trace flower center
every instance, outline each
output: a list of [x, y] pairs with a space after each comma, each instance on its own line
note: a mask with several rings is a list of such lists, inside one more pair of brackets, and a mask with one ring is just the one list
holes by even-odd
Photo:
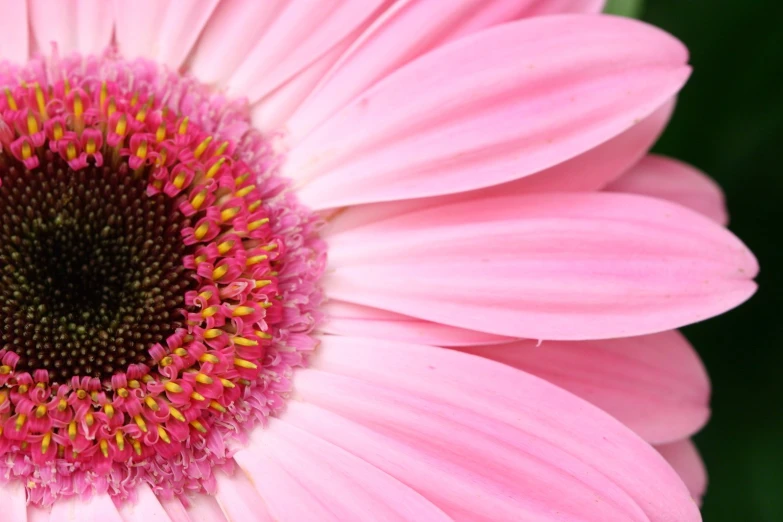
[[146, 195], [148, 173], [132, 174], [123, 162], [116, 173], [111, 167], [89, 166], [76, 171], [51, 151], [44, 152], [39, 168], [29, 171], [7, 156], [0, 170], [0, 213], [7, 225], [0, 229], [0, 308], [3, 325], [0, 334], [0, 347], [19, 355], [16, 371], [48, 370], [50, 381], [63, 383], [74, 376], [97, 377], [104, 381], [133, 363], [149, 363], [149, 347], [165, 340], [184, 324], [184, 293], [196, 283], [183, 264], [183, 258], [191, 249], [181, 242], [181, 232], [190, 222], [164, 194]]

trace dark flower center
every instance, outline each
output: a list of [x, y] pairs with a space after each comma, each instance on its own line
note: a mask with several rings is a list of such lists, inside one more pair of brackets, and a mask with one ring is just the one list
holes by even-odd
[[20, 355], [18, 370], [47, 369], [52, 382], [63, 382], [76, 375], [107, 379], [133, 363], [148, 363], [150, 346], [162, 342], [183, 325], [184, 295], [196, 282], [181, 261], [190, 248], [182, 242], [181, 230], [191, 224], [179, 211], [174, 200], [162, 194], [147, 196], [148, 174], [130, 171], [124, 162], [116, 169], [92, 166], [73, 172], [66, 162], [47, 150], [40, 168], [30, 171], [4, 153], [0, 167], [0, 314], [0, 347]]

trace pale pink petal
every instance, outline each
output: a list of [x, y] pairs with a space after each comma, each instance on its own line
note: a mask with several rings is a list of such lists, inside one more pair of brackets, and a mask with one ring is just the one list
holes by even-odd
[[231, 522], [226, 517], [214, 496], [206, 494], [195, 494], [187, 497], [188, 504], [186, 509], [191, 522]]
[[397, 3], [376, 20], [373, 24], [356, 42], [292, 118], [288, 126], [292, 142], [296, 142], [318, 124], [390, 73], [420, 56], [448, 42], [492, 26], [524, 17], [571, 12], [589, 12], [597, 10], [602, 2], [590, 0], [508, 0], [498, 1], [476, 0], [452, 0], [448, 2], [433, 2], [429, 0], [410, 0]]
[[589, 401], [618, 419], [650, 443], [659, 444], [674, 441], [691, 435], [701, 428], [709, 416], [709, 403], [710, 385], [706, 372], [697, 355], [685, 338], [676, 330], [653, 335], [598, 341], [545, 341], [539, 345], [536, 341], [520, 341], [502, 345], [467, 347], [460, 350], [504, 363], [542, 378]]
[[263, 500], [244, 471], [237, 469], [233, 474], [229, 475], [222, 471], [215, 472], [217, 484], [216, 500], [229, 521], [264, 522], [275, 522]]
[[51, 44], [56, 41], [58, 52], [64, 54], [75, 52], [86, 54], [97, 54], [103, 52], [111, 42], [114, 25], [112, 3], [104, 0], [29, 0], [30, 24], [38, 49], [47, 54], [51, 52]]
[[388, 311], [337, 301], [330, 301], [321, 308], [327, 319], [319, 326], [319, 330], [331, 334], [365, 337], [372, 337], [403, 342], [441, 346], [466, 346], [508, 342], [515, 339], [422, 320]]
[[174, 497], [170, 499], [165, 499], [161, 498], [159, 501], [161, 505], [164, 509], [172, 522], [192, 522], [188, 515], [187, 511], [178, 498]]
[[659, 30], [632, 20], [590, 15], [567, 15], [527, 19], [492, 28], [441, 47], [393, 73], [340, 111], [290, 151], [283, 169], [298, 182], [300, 199], [315, 210], [351, 204], [447, 194], [489, 186], [529, 175], [567, 160], [616, 136], [664, 104], [683, 84], [689, 72], [686, 49], [676, 40]]
[[349, 452], [296, 427], [271, 419], [266, 429], [254, 431], [250, 448], [236, 452], [234, 457], [244, 473], [248, 475], [263, 498], [274, 520], [295, 522], [305, 520], [365, 521], [370, 520], [406, 521], [411, 520], [442, 521], [450, 520], [436, 507], [411, 488]]
[[5, 522], [27, 522], [26, 496], [24, 486], [22, 482], [18, 480], [12, 480], [7, 483], [0, 483], [0, 504], [2, 511], [1, 519]]
[[[255, 102], [271, 92], [284, 82], [313, 62], [365, 22], [384, 4], [384, 0], [320, 0], [316, 2], [297, 0], [288, 3], [254, 41], [241, 63], [232, 74], [227, 84], [228, 92], [233, 95], [247, 96], [251, 102]], [[230, 27], [223, 27], [224, 32], [235, 31]]]
[[[652, 448], [608, 414], [545, 381], [489, 360], [439, 348], [338, 336], [325, 336], [310, 368], [297, 372], [294, 398], [280, 419], [342, 448], [410, 486], [449, 515], [457, 520], [526, 520], [677, 521], [698, 520], [698, 512], [676, 474]], [[263, 444], [255, 443], [251, 451], [261, 451]]]
[[719, 185], [705, 174], [691, 166], [671, 158], [655, 155], [649, 155], [643, 159], [622, 177], [607, 187], [609, 191], [643, 194], [675, 202], [699, 212], [724, 225], [729, 221], [723, 193]]
[[544, 192], [570, 192], [593, 191], [603, 188], [606, 184], [620, 176], [643, 157], [658, 137], [668, 122], [674, 107], [673, 99], [642, 121], [621, 134], [578, 156], [532, 175], [509, 182], [476, 190], [441, 196], [362, 205], [351, 208], [349, 212], [341, 212], [329, 220], [329, 233], [335, 233], [398, 215], [450, 203], [498, 196]]
[[494, 198], [441, 206], [381, 221], [343, 233], [328, 236], [330, 265], [323, 284], [329, 297], [454, 326], [497, 334], [535, 339], [578, 340], [630, 336], [657, 332], [700, 321], [734, 308], [753, 294], [758, 266], [751, 252], [732, 234], [710, 220], [679, 205], [641, 196], [611, 193], [547, 194]]
[[147, 484], [141, 484], [136, 489], [136, 493], [137, 497], [134, 501], [120, 502], [118, 506], [118, 510], [124, 522], [172, 522], [158, 498]]
[[75, 496], [61, 497], [53, 505], [50, 516], [50, 522], [124, 522], [113, 502], [111, 498], [107, 493], [101, 494], [94, 494], [85, 499]]
[[42, 508], [37, 506], [31, 505], [27, 505], [27, 522], [50, 522], [50, 518], [51, 508]]
[[130, 58], [141, 57], [149, 58], [175, 69], [180, 67], [188, 55], [219, 0], [191, 0], [184, 2], [173, 0], [136, 0], [132, 1], [115, 0], [116, 41], [123, 56]]
[[29, 57], [28, 14], [28, 10], [27, 3], [16, 0], [0, 0], [0, 10], [3, 14], [0, 18], [0, 32], [3, 36], [0, 40], [0, 62], [5, 61], [24, 63]]
[[700, 505], [703, 496], [706, 491], [708, 480], [707, 471], [696, 447], [690, 439], [683, 440], [664, 445], [656, 446], [656, 448], [679, 474], [686, 485], [695, 501]]

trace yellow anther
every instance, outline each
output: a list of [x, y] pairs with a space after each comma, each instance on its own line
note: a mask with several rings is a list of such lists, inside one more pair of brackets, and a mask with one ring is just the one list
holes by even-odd
[[82, 100], [80, 95], [77, 91], [74, 95], [74, 108], [73, 110], [75, 118], [77, 119], [81, 118], [84, 112], [84, 108]]
[[221, 143], [221, 144], [216, 150], [213, 155], [214, 156], [219, 156], [223, 155], [226, 151], [229, 145], [229, 141], [225, 141]]
[[222, 413], [224, 413], [227, 411], [226, 408], [216, 401], [212, 400], [210, 403], [210, 407]]
[[117, 109], [116, 105], [116, 101], [113, 96], [112, 98], [111, 96], [107, 109], [107, 116], [110, 117], [115, 113]]
[[53, 135], [55, 140], [58, 140], [62, 138], [64, 134], [64, 129], [61, 123], [56, 121], [53, 127]]
[[179, 356], [180, 357], [184, 357], [188, 355], [188, 351], [186, 349], [179, 347], [181, 348], [176, 348], [174, 351], [175, 355]]
[[108, 95], [108, 87], [106, 81], [102, 81], [99, 97], [99, 106], [102, 111], [106, 102]]
[[[205, 175], [206, 179], [211, 179], [215, 176], [226, 160], [225, 158], [221, 158], [213, 164], [208, 170]], [[211, 137], [206, 139], [211, 140]]]
[[37, 418], [40, 418], [47, 414], [47, 409], [45, 405], [41, 404], [36, 407], [36, 411], [35, 414]]
[[93, 425], [94, 423], [94, 416], [92, 412], [87, 412], [85, 416], [85, 423], [86, 423], [88, 427]]
[[163, 148], [159, 150], [159, 152], [158, 156], [155, 161], [156, 166], [160, 167], [164, 165], [166, 163], [167, 157], [167, 150]]
[[[22, 145], [22, 154], [23, 160], [25, 160], [29, 159], [32, 155], [32, 148], [30, 145], [29, 141], [25, 140]], [[68, 158], [71, 159], [73, 158]]]
[[76, 158], [77, 154], [77, 150], [74, 143], [73, 142], [69, 142], [66, 149], [66, 153], [68, 160], [72, 160]]
[[204, 401], [205, 399], [205, 397], [197, 392], [195, 392], [195, 391], [191, 393], [191, 398], [198, 401]]
[[65, 411], [68, 405], [66, 400], [64, 399], [60, 399], [57, 407], [58, 411], [61, 412]]
[[264, 309], [268, 309], [272, 307], [274, 303], [270, 302], [261, 302], [263, 303], [259, 303], [259, 306]]
[[28, 134], [32, 135], [36, 133], [39, 132], [38, 122], [31, 111], [28, 110], [27, 119]]
[[14, 110], [18, 110], [18, 106], [12, 94], [10, 89], [6, 87], [4, 90], [5, 92], [7, 102], [9, 109]]
[[69, 439], [73, 441], [76, 437], [77, 433], [77, 426], [75, 421], [71, 421], [68, 426], [68, 431]]
[[228, 240], [218, 244], [218, 251], [220, 255], [224, 255], [225, 254], [232, 249], [236, 241], [232, 240]]
[[36, 388], [43, 389], [45, 389], [46, 388], [46, 384], [42, 382], [39, 382], [36, 384]]
[[203, 353], [199, 359], [200, 362], [216, 364], [219, 362], [219, 358], [212, 354], [207, 353]]
[[99, 397], [99, 395], [98, 391], [92, 391], [90, 395], [93, 402], [97, 402]]
[[135, 107], [137, 104], [139, 100], [139, 95], [138, 90], [136, 93], [135, 91], [130, 101], [130, 105], [131, 107]]
[[145, 433], [147, 432], [147, 428], [146, 423], [143, 418], [139, 415], [135, 415], [134, 417], [134, 421], [142, 432]]
[[263, 339], [272, 339], [273, 337], [271, 334], [257, 330], [253, 333], [257, 336]]
[[127, 116], [123, 113], [119, 118], [115, 127], [115, 133], [121, 136], [124, 136], [127, 129]]
[[125, 445], [125, 441], [121, 431], [117, 431], [115, 435], [116, 444], [117, 444], [119, 450], [123, 452]]
[[166, 443], [169, 444], [171, 441], [168, 435], [162, 426], [158, 426], [157, 430], [160, 438]]
[[241, 317], [249, 315], [254, 313], [255, 309], [251, 307], [245, 306], [237, 306], [233, 311], [232, 315], [235, 317]]
[[27, 416], [24, 414], [19, 414], [18, 418], [16, 420], [15, 425], [16, 431], [21, 431], [21, 430], [25, 423]]
[[249, 231], [253, 231], [268, 223], [269, 223], [270, 219], [268, 218], [265, 218], [252, 222], [248, 224], [248, 229]]
[[134, 378], [134, 380], [130, 380], [128, 384], [131, 389], [138, 389], [140, 386], [140, 384], [137, 379], [136, 381]]
[[194, 209], [198, 210], [205, 201], [206, 200], [207, 192], [206, 190], [202, 190], [194, 195], [193, 199], [191, 201], [191, 205]]
[[246, 266], [251, 266], [258, 263], [266, 260], [269, 258], [268, 255], [255, 255], [257, 256], [252, 256], [246, 259]]
[[7, 393], [5, 392], [0, 392], [0, 405], [4, 404], [7, 398]]
[[219, 310], [219, 306], [214, 305], [209, 307], [205, 309], [201, 312], [202, 317], [207, 318], [214, 316]]
[[195, 158], [198, 159], [202, 156], [214, 138], [211, 136], [206, 137], [196, 148], [193, 153]]
[[231, 207], [221, 211], [221, 220], [225, 222], [235, 217], [243, 209], [240, 207]]
[[165, 124], [161, 124], [158, 128], [156, 132], [156, 141], [161, 142], [166, 138], [166, 129]]
[[222, 334], [224, 333], [222, 329], [214, 328], [212, 329], [206, 330], [204, 333], [204, 337], [207, 339], [213, 339], [218, 337]]
[[168, 391], [172, 393], [180, 393], [184, 390], [183, 389], [180, 385], [175, 382], [171, 381], [169, 381], [165, 383], [164, 388]]
[[233, 337], [233, 340], [234, 344], [247, 347], [250, 346], [257, 346], [258, 342], [254, 340], [241, 337]]
[[146, 120], [147, 112], [147, 107], [145, 106], [140, 109], [137, 113], [135, 119], [139, 122], [143, 122]]
[[52, 436], [51, 432], [47, 432], [44, 436], [41, 443], [41, 453], [44, 454], [48, 451], [51, 442]]
[[48, 116], [46, 110], [46, 104], [44, 94], [42, 89], [38, 83], [35, 83], [35, 96], [38, 110], [41, 115], [45, 120]]
[[70, 93], [71, 89], [70, 81], [66, 78], [64, 81], [64, 92], [67, 97]]
[[85, 152], [88, 154], [93, 154], [96, 152], [97, 148], [94, 138], [89, 138], [85, 146]]
[[239, 190], [235, 193], [236, 196], [241, 198], [246, 196], [253, 191], [256, 187], [255, 185], [249, 185]]
[[196, 430], [202, 433], [206, 433], [207, 431], [205, 427], [197, 420], [194, 420], [189, 423], [196, 429]]
[[212, 279], [216, 281], [223, 277], [228, 271], [230, 267], [226, 264], [223, 265], [219, 266], [213, 270], [212, 277]]
[[164, 367], [169, 366], [174, 362], [173, 358], [170, 356], [166, 356], [160, 361], [159, 365]]
[[257, 369], [257, 365], [249, 361], [239, 358], [234, 358], [234, 365], [239, 367], [242, 368], [249, 369], [253, 369], [251, 370]]
[[155, 401], [153, 397], [149, 396], [148, 396], [146, 397], [145, 398], [145, 403], [150, 409], [154, 411], [158, 411], [160, 408], [156, 401]]
[[198, 373], [196, 376], [195, 380], [199, 383], [207, 385], [211, 384], [214, 382], [212, 378], [207, 375], [203, 373]]
[[127, 389], [125, 388], [119, 388], [117, 391], [118, 395], [123, 398], [127, 398], [129, 395], [129, 393]]
[[11, 371], [11, 367], [7, 365], [4, 365], [0, 366], [0, 374], [5, 375], [9, 374]]
[[20, 393], [26, 393], [28, 390], [28, 386], [24, 384], [21, 384], [17, 389], [17, 391]]
[[178, 130], [179, 135], [183, 135], [187, 133], [189, 118], [185, 117], [180, 124]]
[[148, 152], [148, 145], [147, 140], [142, 139], [136, 151], [136, 156], [141, 159], [146, 159]]
[[208, 232], [209, 231], [209, 227], [208, 223], [203, 223], [195, 230], [194, 235], [196, 239], [200, 240], [204, 238]]
[[173, 182], [173, 185], [178, 189], [182, 189], [184, 186], [187, 179], [186, 173], [182, 171], [178, 173]]
[[222, 385], [227, 388], [235, 388], [235, 384], [231, 381], [227, 379], [223, 378], [220, 379]]
[[138, 440], [132, 439], [131, 442], [132, 445], [136, 454], [140, 456], [142, 454], [142, 450], [140, 442]]
[[104, 411], [108, 418], [111, 419], [113, 418], [115, 411], [112, 405], [107, 403], [104, 407]]
[[261, 205], [262, 204], [261, 200], [257, 200], [252, 203], [248, 206], [248, 211], [252, 213], [256, 211]]
[[247, 180], [250, 175], [250, 172], [246, 172], [241, 175], [235, 178], [235, 186], [239, 186]]
[[99, 443], [100, 448], [102, 453], [105, 458], [108, 458], [108, 444], [106, 440], [102, 438]]
[[272, 281], [270, 280], [255, 280], [255, 285], [254, 285], [256, 289], [262, 288], [272, 283]]
[[172, 417], [179, 421], [184, 422], [186, 421], [186, 419], [182, 413], [179, 410], [172, 406], [169, 406], [169, 411]]
[[206, 261], [206, 256], [204, 255], [200, 255], [195, 258], [195, 262], [196, 264], [200, 264]]

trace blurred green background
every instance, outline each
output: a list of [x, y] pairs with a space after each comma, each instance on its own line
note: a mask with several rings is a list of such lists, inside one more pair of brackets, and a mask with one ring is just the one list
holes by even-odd
[[648, 0], [644, 3], [616, 0], [610, 8], [631, 16], [637, 16], [679, 37], [690, 49], [693, 75], [681, 94], [674, 118], [654, 151], [684, 160], [707, 172], [719, 182], [726, 192], [731, 219], [730, 228], [753, 249], [761, 264], [760, 290], [747, 304], [725, 315], [684, 330], [701, 355], [713, 381], [712, 420], [695, 439], [708, 468], [710, 483], [702, 510], [705, 522], [783, 522], [783, 322], [779, 314], [783, 311], [783, 236], [779, 227], [783, 224], [783, 8], [782, 0]]

